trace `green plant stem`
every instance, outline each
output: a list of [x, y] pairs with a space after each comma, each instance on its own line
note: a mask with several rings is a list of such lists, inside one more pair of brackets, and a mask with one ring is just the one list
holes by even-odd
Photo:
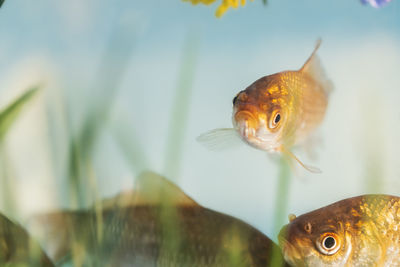
[[183, 147], [185, 130], [186, 130], [187, 120], [193, 81], [195, 72], [195, 66], [197, 54], [198, 43], [197, 39], [191, 36], [187, 38], [183, 52], [183, 58], [180, 71], [178, 78], [178, 85], [176, 89], [175, 96], [171, 113], [171, 119], [169, 125], [165, 158], [165, 165], [164, 169], [167, 176], [176, 180], [179, 175], [180, 167], [182, 160]]
[[[275, 203], [274, 222], [274, 233], [277, 234], [285, 222], [287, 214], [288, 207], [289, 191], [291, 174], [291, 170], [288, 159], [282, 156], [279, 163], [279, 168], [278, 185]], [[281, 252], [277, 249], [272, 251], [272, 255], [271, 266], [283, 266], [283, 260], [281, 256]]]

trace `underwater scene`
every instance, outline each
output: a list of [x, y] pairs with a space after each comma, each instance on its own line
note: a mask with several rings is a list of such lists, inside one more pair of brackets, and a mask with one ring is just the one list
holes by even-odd
[[146, 0], [83, 0], [55, 1], [0, 0], [0, 266], [139, 266], [223, 266], [400, 266], [400, 0]]

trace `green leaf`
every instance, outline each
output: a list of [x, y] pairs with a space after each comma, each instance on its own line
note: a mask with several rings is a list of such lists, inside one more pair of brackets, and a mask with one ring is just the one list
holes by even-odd
[[24, 107], [26, 103], [28, 103], [39, 89], [39, 87], [33, 87], [26, 92], [22, 95], [0, 112], [0, 142], [4, 137], [5, 135], [16, 120], [23, 107]]
[[0, 0], [0, 7], [1, 7], [5, 0]]

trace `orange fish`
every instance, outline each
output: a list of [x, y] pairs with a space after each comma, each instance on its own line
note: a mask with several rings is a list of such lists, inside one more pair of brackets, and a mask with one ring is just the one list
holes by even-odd
[[332, 84], [321, 67], [320, 61], [316, 53], [322, 41], [318, 40], [314, 50], [303, 66], [298, 71], [285, 71], [260, 78], [244, 90], [238, 93], [233, 100], [233, 128], [216, 129], [199, 136], [198, 140], [208, 146], [214, 146], [225, 142], [229, 136], [238, 135], [245, 142], [251, 146], [264, 151], [282, 153], [294, 159], [310, 172], [321, 172], [317, 168], [305, 165], [289, 150], [293, 147], [305, 141], [322, 121], [325, 115], [329, 94], [332, 89]]
[[297, 217], [290, 215], [290, 223], [282, 228], [278, 238], [286, 261], [292, 266], [319, 266], [400, 266], [400, 197], [385, 195], [363, 195], [356, 197], [345, 199]]

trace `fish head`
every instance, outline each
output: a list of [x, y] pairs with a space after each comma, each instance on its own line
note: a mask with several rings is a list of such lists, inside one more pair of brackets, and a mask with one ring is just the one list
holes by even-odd
[[291, 220], [290, 223], [283, 227], [278, 236], [279, 244], [285, 259], [288, 263], [294, 266], [344, 266], [349, 260], [352, 250], [351, 233], [345, 229], [345, 223], [340, 219], [340, 215], [329, 212], [321, 212], [321, 209], [313, 212], [300, 216]]
[[239, 92], [233, 100], [233, 115], [232, 119], [234, 127], [238, 132], [240, 136], [244, 141], [253, 146], [262, 150], [273, 151], [280, 147], [283, 130], [288, 120], [287, 97], [278, 83], [271, 82], [271, 77], [267, 76], [257, 81], [251, 85], [245, 90]]

